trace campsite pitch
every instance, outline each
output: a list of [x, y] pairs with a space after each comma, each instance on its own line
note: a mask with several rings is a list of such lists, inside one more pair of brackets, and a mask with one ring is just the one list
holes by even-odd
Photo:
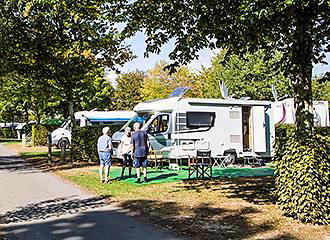
[[[274, 168], [270, 168], [213, 168], [213, 179], [226, 178], [252, 177], [274, 176]], [[165, 168], [161, 169], [148, 169], [148, 182], [142, 184], [151, 184], [172, 182], [176, 182], [181, 181], [188, 180], [188, 168], [184, 166], [184, 169], [179, 170], [175, 171], [169, 170]], [[135, 182], [136, 178], [135, 169], [132, 169], [132, 175], [130, 179], [128, 176], [128, 169], [126, 168], [124, 177], [122, 181], [132, 184], [137, 185], [141, 185]], [[110, 170], [110, 177], [114, 180], [120, 180], [121, 172], [121, 168], [117, 167], [112, 167]], [[90, 170], [95, 173], [98, 173], [98, 170]], [[195, 175], [191, 179], [196, 181]]]

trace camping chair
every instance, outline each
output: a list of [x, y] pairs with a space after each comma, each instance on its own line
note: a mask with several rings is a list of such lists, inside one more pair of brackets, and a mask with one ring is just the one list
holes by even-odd
[[262, 161], [259, 157], [258, 159], [258, 155], [253, 152], [247, 154], [245, 154], [243, 158], [244, 158], [244, 166], [246, 165], [257, 166], [261, 167], [262, 165]]
[[190, 179], [193, 174], [196, 173], [196, 178], [198, 179], [207, 177], [212, 178], [212, 165], [211, 151], [201, 151], [197, 150], [197, 152], [196, 157], [189, 157], [188, 160], [188, 179]]
[[153, 149], [149, 151], [148, 157], [148, 161], [151, 165], [151, 167], [155, 167], [156, 169], [160, 168], [161, 170], [163, 167], [163, 157], [162, 152], [158, 150], [153, 150]]

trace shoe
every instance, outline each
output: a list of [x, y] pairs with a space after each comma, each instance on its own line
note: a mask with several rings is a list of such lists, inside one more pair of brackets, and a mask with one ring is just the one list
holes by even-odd
[[100, 183], [104, 183], [104, 182], [103, 178], [101, 181], [100, 179]]
[[141, 180], [140, 179], [136, 179], [135, 183], [141, 183]]
[[111, 180], [107, 180], [103, 182], [106, 184], [111, 184]]
[[146, 178], [144, 178], [144, 183], [147, 183], [148, 181], [148, 179]]

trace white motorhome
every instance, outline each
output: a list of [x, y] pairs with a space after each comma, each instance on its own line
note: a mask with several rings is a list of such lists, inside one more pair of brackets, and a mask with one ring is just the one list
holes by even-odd
[[[89, 126], [97, 124], [118, 125], [123, 125], [133, 117], [137, 114], [132, 111], [82, 111], [75, 113], [75, 119], [77, 123], [80, 127]], [[53, 131], [51, 135], [52, 139], [52, 144], [59, 148], [63, 143], [69, 145], [71, 144], [71, 125], [70, 121], [66, 121], [61, 127]]]
[[268, 158], [273, 156], [273, 151], [272, 144], [275, 138], [275, 133], [272, 112], [273, 114], [271, 101], [261, 101], [229, 99], [225, 100], [221, 99], [206, 99], [192, 98], [173, 97], [169, 98], [145, 102], [137, 105], [134, 110], [138, 115], [133, 118], [119, 131], [113, 134], [114, 156], [120, 158], [118, 147], [125, 128], [137, 121], [143, 124], [142, 130], [146, 130], [152, 147], [157, 150], [168, 151], [170, 158], [184, 158], [195, 154], [197, 150], [211, 150], [211, 156], [231, 154], [238, 158], [253, 154], [259, 157]]
[[[289, 98], [281, 101], [277, 101], [272, 103], [272, 107], [274, 112], [274, 121], [275, 125], [282, 124], [294, 124], [295, 122], [295, 113], [294, 100], [293, 98]], [[330, 126], [329, 117], [329, 108], [328, 101], [313, 101], [314, 124], [316, 126], [324, 127], [328, 127]]]

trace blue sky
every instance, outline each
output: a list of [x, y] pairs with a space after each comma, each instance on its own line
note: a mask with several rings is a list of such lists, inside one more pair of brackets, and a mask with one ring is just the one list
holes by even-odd
[[[125, 64], [120, 70], [124, 73], [137, 70], [147, 71], [155, 66], [155, 64], [162, 60], [170, 62], [168, 55], [174, 47], [174, 40], [170, 41], [162, 47], [162, 50], [159, 55], [151, 54], [148, 58], [144, 58], [144, 54], [146, 47], [145, 41], [146, 37], [143, 33], [140, 32], [135, 36], [126, 41], [129, 45], [130, 43], [133, 53], [138, 57], [132, 61]], [[201, 70], [202, 66], [209, 67], [211, 63], [212, 56], [214, 56], [214, 52], [208, 49], [204, 49], [199, 52], [199, 57], [197, 60], [193, 60], [188, 66], [191, 70], [196, 71]], [[326, 72], [326, 71], [330, 71], [330, 53], [327, 53], [325, 61], [329, 63], [328, 65], [320, 64], [314, 66], [313, 71], [313, 75], [319, 75]], [[110, 74], [109, 78], [113, 78], [117, 77], [114, 74]]]

